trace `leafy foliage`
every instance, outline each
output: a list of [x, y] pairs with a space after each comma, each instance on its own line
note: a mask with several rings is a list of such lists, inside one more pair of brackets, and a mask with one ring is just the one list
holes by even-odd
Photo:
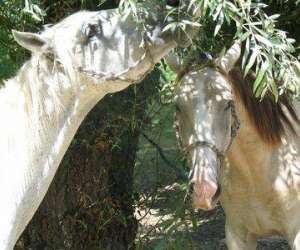
[[203, 3], [203, 8], [208, 10], [209, 14], [217, 24], [215, 28], [215, 34], [217, 34], [225, 19], [228, 25], [233, 21], [236, 27], [235, 37], [245, 43], [242, 65], [245, 75], [249, 73], [250, 70], [254, 70], [256, 74], [256, 80], [253, 86], [253, 91], [257, 97], [264, 97], [269, 90], [272, 93], [277, 101], [279, 95], [287, 91], [292, 91], [295, 95], [299, 95], [300, 74], [300, 65], [293, 53], [296, 53], [293, 44], [295, 40], [288, 37], [286, 32], [277, 28], [276, 25], [280, 16], [279, 14], [274, 14], [270, 15], [266, 14], [265, 9], [269, 6], [261, 1], [256, 2], [248, 0], [246, 1], [234, 1], [233, 3], [228, 1], [222, 1], [222, 3], [216, 4]]
[[[194, 4], [198, 5], [202, 13], [201, 18], [195, 20], [195, 18], [182, 11], [182, 7], [177, 9], [171, 7], [169, 14], [176, 18], [174, 22], [168, 25], [165, 29], [174, 29], [178, 28], [185, 30], [189, 25], [198, 26], [202, 26], [200, 33], [194, 40], [194, 49], [211, 53], [218, 51], [222, 48], [231, 44], [233, 39], [242, 41], [244, 45], [244, 52], [242, 60], [242, 67], [246, 76], [251, 71], [255, 72], [257, 77], [253, 87], [253, 91], [257, 97], [263, 98], [268, 93], [272, 93], [276, 101], [278, 96], [286, 92], [292, 93], [297, 97], [300, 92], [300, 64], [297, 58], [297, 53], [295, 45], [295, 39], [289, 38], [287, 32], [277, 27], [280, 26], [280, 14], [272, 13], [272, 8], [268, 5], [276, 6], [282, 3], [278, 0], [274, 5], [274, 1], [266, 2], [262, 1], [240, 0], [231, 1], [227, 0], [191, 0], [190, 5]], [[122, 1], [122, 8], [132, 12], [136, 16], [138, 3], [143, 1], [131, 0], [129, 1]], [[207, 52], [208, 39], [203, 39], [202, 32], [214, 27], [212, 33], [206, 33], [203, 34], [212, 40], [217, 47], [210, 46]], [[294, 18], [296, 22], [300, 14], [299, 8], [288, 18]], [[147, 14], [148, 9], [144, 8], [142, 11]], [[222, 43], [215, 43], [220, 39]], [[290, 2], [291, 1], [284, 1], [285, 4]], [[184, 1], [180, 1], [182, 6]], [[209, 35], [213, 33], [213, 38]]]
[[14, 41], [12, 36], [11, 29], [24, 30], [36, 30], [36, 23], [34, 19], [24, 10], [24, 4], [20, 1], [6, 1], [0, 2], [0, 26], [1, 24], [0, 33], [0, 79], [7, 78], [13, 74], [19, 68], [21, 64], [29, 55], [26, 51], [20, 49]]

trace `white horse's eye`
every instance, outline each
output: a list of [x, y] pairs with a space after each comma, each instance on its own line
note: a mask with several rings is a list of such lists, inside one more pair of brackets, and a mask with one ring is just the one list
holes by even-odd
[[174, 7], [178, 7], [180, 3], [180, 1], [178, 0], [168, 0], [166, 1], [167, 5]]
[[101, 34], [101, 30], [100, 30], [101, 28], [96, 24], [88, 24], [88, 25], [85, 32], [87, 38], [89, 39], [93, 37]]

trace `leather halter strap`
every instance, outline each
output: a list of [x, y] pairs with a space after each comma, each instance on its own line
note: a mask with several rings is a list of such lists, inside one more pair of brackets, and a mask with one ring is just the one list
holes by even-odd
[[[227, 148], [223, 151], [218, 149], [217, 146], [207, 141], [201, 141], [199, 140], [189, 145], [182, 150], [187, 154], [190, 151], [198, 147], [203, 147], [210, 148], [216, 155], [218, 160], [221, 162], [224, 158], [226, 154], [233, 142], [237, 134], [240, 127], [240, 121], [236, 112], [234, 101], [230, 101], [228, 104], [228, 108], [230, 108], [232, 117], [233, 118], [233, 122], [231, 125], [231, 138]], [[191, 180], [189, 183], [189, 189], [188, 189], [184, 198], [184, 202], [187, 202], [192, 192], [192, 185]], [[189, 180], [193, 179], [193, 175], [195, 172], [195, 168], [193, 165], [193, 168], [191, 168], [188, 176]], [[181, 147], [182, 149], [182, 143], [179, 135], [178, 126], [176, 126], [176, 136]]]
[[[144, 52], [140, 59], [133, 65], [122, 71], [116, 74], [115, 74], [108, 72], [100, 71], [96, 71], [89, 69], [81, 67], [77, 67], [77, 70], [82, 73], [83, 73], [88, 76], [104, 81], [121, 81], [125, 82], [134, 83], [143, 79], [152, 71], [155, 66], [155, 62], [149, 48], [149, 45], [151, 42], [147, 34], [146, 30], [142, 32], [142, 45]], [[138, 79], [130, 79], [123, 76], [131, 70], [135, 68], [144, 61], [147, 57], [148, 55], [149, 59], [151, 65], [147, 71]]]

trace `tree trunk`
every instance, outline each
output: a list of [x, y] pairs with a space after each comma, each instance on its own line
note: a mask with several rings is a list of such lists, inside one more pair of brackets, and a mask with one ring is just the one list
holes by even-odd
[[[139, 87], [133, 86], [123, 92], [104, 98], [87, 117], [80, 128], [63, 160], [47, 194], [38, 211], [18, 242], [16, 249], [31, 249], [35, 250], [48, 249], [68, 249], [77, 250], [88, 249], [113, 249], [118, 250], [134, 248], [134, 241], [137, 229], [137, 224], [134, 214], [133, 203], [134, 199], [132, 191], [134, 162], [138, 144], [139, 128], [144, 117], [145, 103], [146, 97], [155, 92], [155, 85], [148, 80], [143, 82]], [[157, 73], [151, 75], [155, 82], [159, 82], [157, 78]]]

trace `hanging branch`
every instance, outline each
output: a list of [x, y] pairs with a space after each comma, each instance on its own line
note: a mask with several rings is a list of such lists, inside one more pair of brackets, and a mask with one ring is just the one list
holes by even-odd
[[[253, 86], [253, 91], [256, 97], [262, 98], [268, 93], [272, 93], [276, 101], [280, 95], [287, 92], [292, 93], [297, 97], [300, 93], [300, 64], [295, 55], [294, 40], [288, 37], [286, 32], [277, 28], [278, 19], [280, 15], [275, 13], [270, 16], [266, 14], [265, 9], [268, 6], [261, 0], [256, 1], [250, 0], [191, 0], [189, 4], [197, 4], [202, 12], [202, 16], [198, 21], [179, 8], [171, 8], [168, 14], [175, 17], [174, 22], [168, 25], [165, 29], [179, 29], [184, 30], [191, 25], [202, 26], [202, 30], [214, 24], [214, 35], [215, 39], [226, 36], [230, 36], [245, 43], [245, 50], [242, 60], [242, 67], [246, 76], [251, 70], [256, 73], [256, 80]], [[139, 6], [139, 10], [144, 13], [148, 13], [150, 9], [142, 6], [146, 3], [150, 4], [149, 1], [141, 0], [129, 0], [127, 1], [121, 0], [121, 7], [135, 16], [139, 16], [137, 10], [138, 2], [143, 3]], [[234, 29], [225, 30], [224, 26], [233, 24]], [[203, 46], [201, 42], [196, 45], [199, 47]]]
[[168, 167], [175, 171], [176, 175], [177, 175], [178, 179], [182, 180], [186, 180], [187, 178], [187, 177], [183, 171], [175, 166], [165, 155], [162, 148], [155, 142], [146, 135], [145, 133], [141, 132], [142, 136], [153, 146], [155, 147], [161, 158], [166, 164]]

